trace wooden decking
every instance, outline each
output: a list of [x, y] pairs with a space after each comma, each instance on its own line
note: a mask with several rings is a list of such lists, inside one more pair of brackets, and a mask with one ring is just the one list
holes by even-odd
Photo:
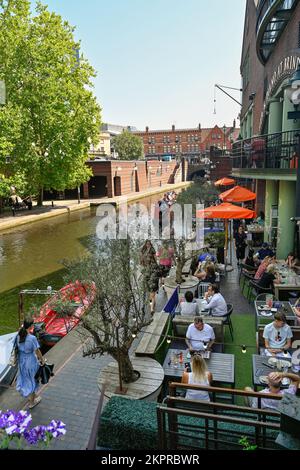
[[135, 356], [145, 356], [154, 358], [154, 355], [158, 345], [160, 344], [163, 333], [164, 334], [168, 324], [169, 316], [166, 312], [156, 312], [153, 317], [152, 323], [147, 327], [139, 344], [135, 352]]
[[[164, 371], [162, 366], [156, 361], [147, 357], [138, 358], [133, 356], [132, 360], [133, 368], [140, 373], [140, 378], [135, 382], [129, 384], [123, 383], [122, 386], [128, 388], [125, 397], [137, 399], [150, 399], [155, 400], [160, 392], [164, 377]], [[119, 385], [119, 374], [117, 362], [111, 362], [101, 371], [98, 382], [100, 388], [106, 383], [105, 392], [105, 396], [109, 398], [117, 394], [116, 390]]]

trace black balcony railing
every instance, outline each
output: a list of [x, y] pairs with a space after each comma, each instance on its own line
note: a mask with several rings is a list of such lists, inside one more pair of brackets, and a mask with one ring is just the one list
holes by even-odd
[[296, 169], [298, 164], [299, 149], [300, 129], [297, 130], [258, 136], [247, 139], [237, 141], [233, 143], [230, 157], [232, 158], [232, 168], [237, 169], [241, 168], [248, 169], [253, 169], [257, 168], [264, 169]]

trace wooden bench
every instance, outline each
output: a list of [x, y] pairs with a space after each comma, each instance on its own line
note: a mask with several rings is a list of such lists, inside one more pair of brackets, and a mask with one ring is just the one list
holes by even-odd
[[[256, 340], [257, 354], [261, 354], [264, 352], [265, 346], [265, 341], [263, 337], [263, 335], [264, 327], [259, 327], [259, 328], [256, 334]], [[300, 326], [291, 326], [292, 334], [293, 332], [292, 345], [292, 349], [297, 349], [300, 345]]]
[[149, 357], [154, 358], [155, 352], [157, 348], [161, 341], [162, 337], [166, 331], [169, 319], [169, 314], [162, 312], [156, 312], [153, 317], [153, 321], [146, 329], [135, 351], [135, 356], [145, 356]]
[[[203, 318], [204, 322], [213, 327], [215, 335], [215, 342], [219, 344], [219, 349], [222, 353], [224, 349], [224, 328], [223, 319], [215, 317], [205, 316]], [[181, 337], [185, 338], [186, 336], [187, 329], [190, 324], [194, 322], [194, 316], [188, 316], [176, 315], [173, 319], [173, 332], [175, 337]]]

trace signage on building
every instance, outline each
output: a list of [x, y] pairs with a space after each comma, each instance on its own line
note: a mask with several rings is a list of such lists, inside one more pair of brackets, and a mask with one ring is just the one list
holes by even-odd
[[286, 78], [290, 76], [293, 72], [297, 70], [297, 69], [300, 64], [300, 57], [296, 55], [291, 55], [284, 58], [278, 65], [275, 69], [269, 82], [268, 88], [266, 93], [263, 110], [261, 114], [260, 125], [260, 131], [262, 131], [262, 127], [266, 109], [268, 102], [270, 98], [276, 90], [279, 84]]

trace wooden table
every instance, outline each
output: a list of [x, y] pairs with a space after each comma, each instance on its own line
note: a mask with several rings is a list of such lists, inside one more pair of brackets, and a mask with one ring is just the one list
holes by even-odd
[[292, 283], [286, 284], [288, 283], [280, 284], [275, 284], [274, 282], [275, 297], [279, 300], [280, 291], [291, 291], [293, 292], [298, 291], [296, 292], [300, 291], [300, 278], [294, 278], [297, 279], [297, 285], [296, 283]]
[[[260, 355], [252, 355], [252, 378], [255, 392], [259, 386], [260, 387], [267, 388], [267, 385], [261, 383], [259, 379], [259, 377], [263, 375], [267, 375], [272, 372], [276, 372], [279, 370], [276, 368], [272, 368], [267, 366], [269, 357]], [[291, 358], [287, 357], [287, 358], [283, 357], [278, 359], [283, 360], [285, 360], [289, 362], [291, 362]], [[284, 386], [281, 388], [286, 388], [289, 386]]]
[[[266, 305], [266, 301], [256, 301], [254, 302], [255, 308], [255, 321], [256, 331], [257, 331], [259, 326], [264, 325], [267, 323], [262, 323], [259, 321], [263, 319], [269, 322], [270, 322], [274, 320], [274, 316], [275, 312], [268, 311], [265, 312], [270, 313], [271, 314], [267, 316], [262, 314], [266, 311], [263, 311], [259, 310], [258, 307]], [[287, 319], [291, 325], [295, 325], [296, 320], [296, 316], [290, 303], [291, 302], [285, 301], [279, 301], [283, 308], [278, 308], [277, 311], [282, 310], [285, 315]]]
[[[205, 360], [207, 365], [208, 370], [212, 373], [213, 377], [213, 381], [214, 385], [227, 384], [232, 388], [235, 388], [235, 357], [233, 354], [215, 353], [211, 353], [210, 358]], [[188, 359], [186, 356], [188, 351], [187, 349], [169, 349], [164, 362], [163, 367], [166, 380], [167, 379], [176, 379], [181, 378], [184, 371], [184, 362], [191, 362], [191, 358]], [[173, 354], [179, 354], [181, 351], [183, 354], [183, 362], [176, 367], [169, 363], [171, 358]]]

